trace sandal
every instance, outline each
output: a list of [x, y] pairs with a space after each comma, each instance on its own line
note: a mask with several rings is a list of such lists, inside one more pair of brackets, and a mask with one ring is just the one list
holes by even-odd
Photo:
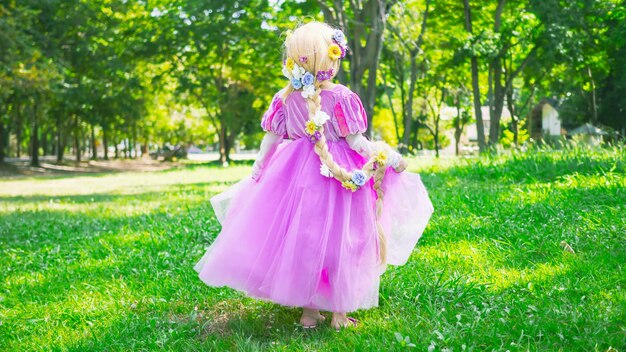
[[339, 327], [335, 327], [335, 329], [337, 332], [341, 330], [343, 328], [354, 328], [358, 326], [359, 322], [357, 319], [351, 317], [347, 317], [347, 322]]

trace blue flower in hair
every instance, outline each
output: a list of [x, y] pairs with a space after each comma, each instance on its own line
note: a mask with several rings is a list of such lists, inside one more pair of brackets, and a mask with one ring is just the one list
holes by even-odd
[[352, 176], [351, 181], [356, 185], [359, 187], [363, 186], [365, 183], [367, 179], [367, 177], [365, 173], [363, 171], [359, 170], [354, 170], [352, 174]]
[[315, 77], [310, 72], [306, 72], [308, 73], [305, 73], [301, 80], [304, 85], [306, 86], [311, 85], [314, 83]]
[[342, 31], [337, 29], [337, 30], [334, 31], [333, 36], [334, 41], [341, 46], [345, 46], [347, 43], [347, 41], [343, 32]]
[[291, 81], [291, 83], [294, 89], [298, 90], [299, 89], [303, 86], [301, 81], [300, 80], [300, 79], [293, 78]]

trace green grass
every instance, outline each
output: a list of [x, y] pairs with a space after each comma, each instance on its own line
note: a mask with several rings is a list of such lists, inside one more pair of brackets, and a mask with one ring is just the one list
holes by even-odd
[[[191, 166], [173, 171], [48, 178], [20, 178], [0, 183], [0, 351], [57, 350], [85, 351], [120, 350], [296, 350], [377, 351], [386, 350], [487, 351], [521, 350], [606, 351], [610, 347], [626, 352], [626, 158], [624, 149], [594, 151], [574, 150], [554, 152], [544, 151], [491, 158], [459, 160], [412, 160], [411, 169], [421, 173], [436, 209], [430, 224], [406, 266], [389, 268], [382, 278], [380, 308], [353, 314], [362, 322], [358, 328], [337, 333], [327, 327], [305, 332], [296, 325], [299, 310], [249, 299], [228, 288], [209, 288], [199, 281], [192, 267], [221, 229], [207, 200], [250, 172], [247, 164], [224, 169], [207, 166]], [[574, 254], [561, 249], [563, 240], [575, 250]]]

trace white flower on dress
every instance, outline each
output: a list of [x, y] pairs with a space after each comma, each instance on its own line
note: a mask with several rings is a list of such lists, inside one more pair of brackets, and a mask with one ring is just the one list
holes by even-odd
[[316, 126], [320, 127], [325, 124], [324, 123], [330, 119], [330, 116], [326, 113], [320, 110], [314, 115], [313, 119], [312, 119]]
[[329, 178], [333, 177], [333, 173], [332, 172], [325, 164], [321, 164], [320, 169], [320, 174], [324, 176]]
[[314, 95], [315, 93], [315, 89], [314, 85], [307, 85], [306, 87], [305, 85], [301, 93], [302, 97], [306, 99]]
[[298, 79], [299, 81], [306, 72], [304, 68], [300, 66], [296, 65], [295, 64], [292, 70], [292, 78]]

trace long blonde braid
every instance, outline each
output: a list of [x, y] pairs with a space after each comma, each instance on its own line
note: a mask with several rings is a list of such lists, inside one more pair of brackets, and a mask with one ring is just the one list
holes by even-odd
[[[386, 261], [387, 244], [386, 237], [381, 222], [384, 193], [382, 187], [382, 183], [387, 167], [382, 165], [375, 169], [376, 158], [372, 155], [367, 162], [363, 165], [362, 170], [368, 178], [373, 176], [374, 180], [374, 189], [377, 195], [376, 206], [376, 225], [378, 237], [379, 249], [379, 257], [381, 264]], [[352, 173], [342, 167], [335, 162], [331, 153], [329, 152], [326, 138], [324, 132], [324, 126], [321, 126], [319, 130], [321, 136], [315, 144], [314, 149], [316, 154], [320, 157], [320, 161], [331, 171], [334, 178], [340, 182], [348, 181], [352, 179]], [[316, 87], [315, 94], [307, 99], [307, 106], [309, 114], [311, 120], [321, 108], [321, 85], [316, 81]], [[384, 148], [388, 147], [384, 143], [380, 143], [379, 146]]]

